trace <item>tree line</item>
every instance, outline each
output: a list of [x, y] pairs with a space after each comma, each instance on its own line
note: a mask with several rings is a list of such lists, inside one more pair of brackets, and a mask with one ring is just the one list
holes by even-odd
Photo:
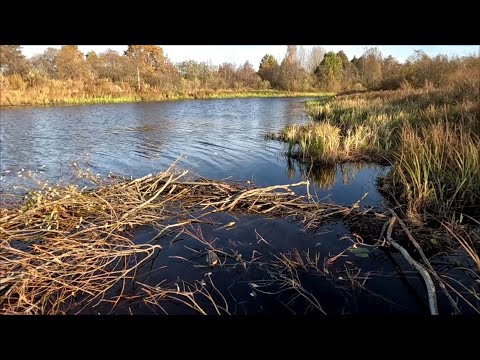
[[60, 49], [48, 48], [42, 53], [28, 59], [21, 53], [21, 45], [0, 45], [0, 86], [5, 89], [20, 90], [45, 87], [67, 83], [88, 93], [89, 89], [96, 89], [96, 93], [128, 92], [143, 93], [150, 91], [191, 94], [202, 89], [214, 90], [262, 90], [273, 89], [287, 91], [325, 91], [397, 89], [403, 87], [421, 88], [426, 86], [443, 87], [455, 82], [468, 81], [473, 76], [477, 76], [480, 68], [479, 56], [453, 57], [442, 55], [431, 57], [422, 51], [417, 51], [402, 64], [392, 56], [383, 56], [378, 48], [367, 48], [361, 56], [349, 60], [345, 52], [327, 52], [318, 45], [308, 51], [302, 46], [288, 46], [284, 58], [280, 61], [271, 54], [267, 54], [262, 58], [258, 70], [248, 61], [239, 66], [228, 62], [218, 65], [190, 60], [174, 64], [166, 57], [161, 47], [154, 45], [129, 45], [123, 55], [111, 49], [98, 54], [92, 51], [84, 55], [76, 45], [65, 45]]

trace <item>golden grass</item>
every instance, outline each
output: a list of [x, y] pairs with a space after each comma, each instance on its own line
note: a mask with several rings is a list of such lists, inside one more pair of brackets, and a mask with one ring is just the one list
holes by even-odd
[[269, 138], [274, 138], [288, 143], [288, 147], [287, 154], [295, 158], [299, 158], [306, 162], [326, 164], [331, 164], [354, 161], [381, 162], [385, 162], [387, 153], [373, 144], [377, 136], [370, 128], [363, 126], [359, 126], [355, 128], [349, 129], [343, 135], [341, 128], [328, 122], [311, 122], [306, 125], [289, 125], [277, 136], [273, 136], [269, 134]]
[[187, 91], [171, 89], [162, 89], [147, 87], [138, 93], [126, 83], [115, 84], [104, 79], [94, 81], [90, 83], [85, 83], [81, 81], [68, 80], [64, 81], [49, 79], [43, 85], [15, 87], [8, 86], [0, 81], [0, 106], [50, 105], [70, 104], [111, 103], [148, 101], [179, 100], [187, 99], [234, 98], [267, 97], [319, 97], [329, 95], [328, 93], [314, 92], [294, 92], [274, 90], [262, 90], [240, 89], [236, 90], [222, 89], [215, 90], [209, 89], [200, 89], [193, 91]]
[[[478, 214], [480, 205], [480, 140], [480, 88], [453, 86], [447, 89], [436, 89], [381, 91], [337, 96], [328, 101], [311, 101], [306, 103], [308, 113], [313, 121], [306, 125], [289, 125], [277, 136], [268, 135], [288, 143], [287, 154], [300, 159], [307, 163], [324, 163], [331, 164], [348, 161], [363, 161], [378, 162], [388, 160], [392, 165], [392, 171], [382, 182], [382, 189], [407, 206], [407, 212], [412, 219], [422, 217], [425, 221], [425, 213], [429, 212], [436, 216], [447, 217], [456, 212]], [[468, 82], [479, 84], [479, 79]]]

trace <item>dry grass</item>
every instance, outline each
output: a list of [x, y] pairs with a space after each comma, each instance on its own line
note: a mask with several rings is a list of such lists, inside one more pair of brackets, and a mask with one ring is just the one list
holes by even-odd
[[118, 82], [114, 83], [106, 79], [88, 80], [90, 81], [42, 79], [42, 82], [33, 86], [29, 86], [17, 75], [7, 77], [0, 75], [0, 106], [47, 105], [96, 103], [110, 103], [167, 100], [194, 99], [227, 98], [272, 97], [318, 97], [330, 94], [318, 92], [298, 92], [273, 90], [231, 89], [199, 89], [191, 90], [177, 86], [168, 86], [168, 88], [159, 88], [146, 86], [140, 91], [135, 91], [127, 82]]
[[382, 190], [407, 207], [406, 213], [418, 222], [425, 222], [428, 214], [441, 218], [448, 217], [455, 213], [463, 212], [477, 217], [480, 206], [480, 124], [480, 79], [469, 79], [467, 86], [459, 84], [446, 89], [432, 89], [371, 92], [338, 96], [329, 101], [313, 101], [307, 103], [307, 110], [313, 121], [306, 125], [292, 125], [285, 128], [276, 138], [288, 144], [287, 154], [308, 163], [323, 163], [332, 164], [348, 161], [362, 161], [379, 162], [387, 160], [392, 164], [392, 171], [382, 182]]
[[316, 164], [333, 164], [345, 162], [385, 162], [388, 153], [374, 146], [377, 135], [369, 128], [364, 126], [360, 126], [347, 130], [343, 135], [340, 128], [328, 122], [324, 122], [316, 123], [312, 122], [306, 125], [291, 125], [285, 128], [278, 136], [274, 137], [270, 134], [268, 136], [287, 143], [288, 145], [287, 155], [301, 160], [305, 162], [312, 162]]
[[[172, 301], [201, 314], [232, 314], [228, 301], [209, 275], [203, 281], [168, 283], [164, 281], [155, 286], [138, 282], [137, 277], [143, 266], [163, 248], [152, 241], [138, 245], [132, 241], [134, 231], [145, 225], [152, 226], [158, 231], [153, 240], [169, 233], [184, 234], [202, 246], [194, 252], [203, 259], [209, 255], [217, 260], [210, 266], [237, 267], [246, 272], [253, 267], [263, 269], [267, 277], [263, 282], [255, 282], [251, 291], [289, 298], [284, 304], [288, 309], [298, 298], [306, 307], [306, 311], [325, 312], [319, 300], [302, 283], [300, 274], [312, 272], [325, 277], [332, 276], [331, 265], [341, 254], [321, 264], [320, 254], [292, 252], [262, 254], [255, 249], [243, 256], [235, 247], [221, 248], [203, 237], [201, 227], [191, 228], [189, 224], [207, 221], [211, 212], [234, 212], [259, 214], [290, 219], [300, 222], [305, 231], [314, 231], [328, 221], [342, 219], [348, 222], [383, 224], [388, 217], [385, 213], [377, 213], [371, 209], [361, 209], [358, 202], [349, 207], [322, 203], [308, 195], [298, 197], [292, 188], [309, 184], [305, 182], [259, 188], [250, 183], [226, 182], [189, 178], [186, 172], [178, 172], [172, 167], [163, 172], [128, 181], [114, 176], [100, 181], [97, 177], [91, 178], [98, 184], [94, 190], [79, 189], [75, 186], [47, 188], [29, 192], [22, 203], [13, 203], [7, 208], [1, 208], [0, 227], [0, 312], [8, 314], [53, 314], [80, 313], [85, 309], [103, 303], [113, 307], [130, 296], [127, 289], [134, 283], [140, 284], [143, 300], [148, 305], [163, 309], [162, 301]], [[461, 225], [448, 225], [447, 230], [478, 264], [478, 256], [475, 247], [479, 237]], [[371, 244], [355, 239], [351, 247], [384, 246], [381, 240]], [[359, 274], [351, 274], [352, 286], [366, 287]], [[258, 243], [271, 244], [257, 233]], [[432, 235], [411, 230], [415, 237]], [[469, 289], [469, 296], [475, 296], [475, 289]], [[453, 284], [452, 289], [466, 298]]]
[[[133, 278], [139, 267], [157, 251], [162, 248], [158, 245], [137, 245], [132, 242], [132, 231], [143, 225], [150, 225], [159, 231], [156, 238], [169, 231], [182, 231], [187, 224], [200, 221], [211, 212], [238, 211], [295, 219], [302, 222], [306, 229], [315, 229], [324, 221], [351, 215], [358, 212], [358, 204], [348, 207], [320, 203], [295, 194], [291, 188], [305, 183], [257, 188], [250, 184], [229, 183], [204, 180], [190, 181], [186, 177], [186, 172], [178, 173], [171, 168], [164, 172], [129, 181], [112, 178], [94, 190], [79, 189], [75, 186], [47, 188], [29, 193], [22, 204], [13, 204], [8, 208], [2, 208], [0, 222], [0, 270], [3, 276], [0, 285], [2, 312], [39, 314], [66, 313], [96, 301], [102, 301], [107, 291], [115, 287], [121, 288], [117, 301], [121, 298], [126, 283]], [[196, 208], [201, 214], [195, 219], [191, 211]]]

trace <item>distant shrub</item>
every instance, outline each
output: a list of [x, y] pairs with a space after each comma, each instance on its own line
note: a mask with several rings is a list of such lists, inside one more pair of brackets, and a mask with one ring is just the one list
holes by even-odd
[[17, 90], [24, 91], [26, 87], [26, 84], [22, 78], [21, 75], [17, 74], [13, 74], [13, 75], [8, 76], [8, 84], [9, 88], [13, 90]]

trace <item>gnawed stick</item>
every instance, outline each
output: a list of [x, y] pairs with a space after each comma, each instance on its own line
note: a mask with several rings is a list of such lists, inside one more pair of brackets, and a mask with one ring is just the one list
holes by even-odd
[[431, 315], [438, 315], [437, 299], [436, 298], [435, 286], [427, 270], [420, 264], [412, 258], [408, 252], [391, 237], [393, 228], [397, 217], [392, 217], [389, 223], [387, 234], [387, 241], [399, 251], [410, 264], [414, 268], [418, 271], [423, 278], [425, 282], [427, 290], [428, 296], [429, 306]]
[[413, 244], [419, 253], [423, 260], [426, 265], [431, 269], [433, 269], [429, 261], [428, 260], [419, 244], [412, 235], [405, 224], [402, 219], [400, 219], [393, 209], [388, 209], [392, 215], [396, 218], [409, 239]]
[[393, 216], [398, 219], [398, 221], [408, 238], [413, 244], [419, 253], [421, 257], [428, 269], [437, 281], [442, 291], [449, 301], [454, 310], [455, 314], [459, 314], [461, 313], [456, 303], [448, 292], [445, 286], [443, 281], [436, 272], [424, 253], [423, 250], [413, 236], [402, 219], [400, 219], [393, 209], [388, 209]]

